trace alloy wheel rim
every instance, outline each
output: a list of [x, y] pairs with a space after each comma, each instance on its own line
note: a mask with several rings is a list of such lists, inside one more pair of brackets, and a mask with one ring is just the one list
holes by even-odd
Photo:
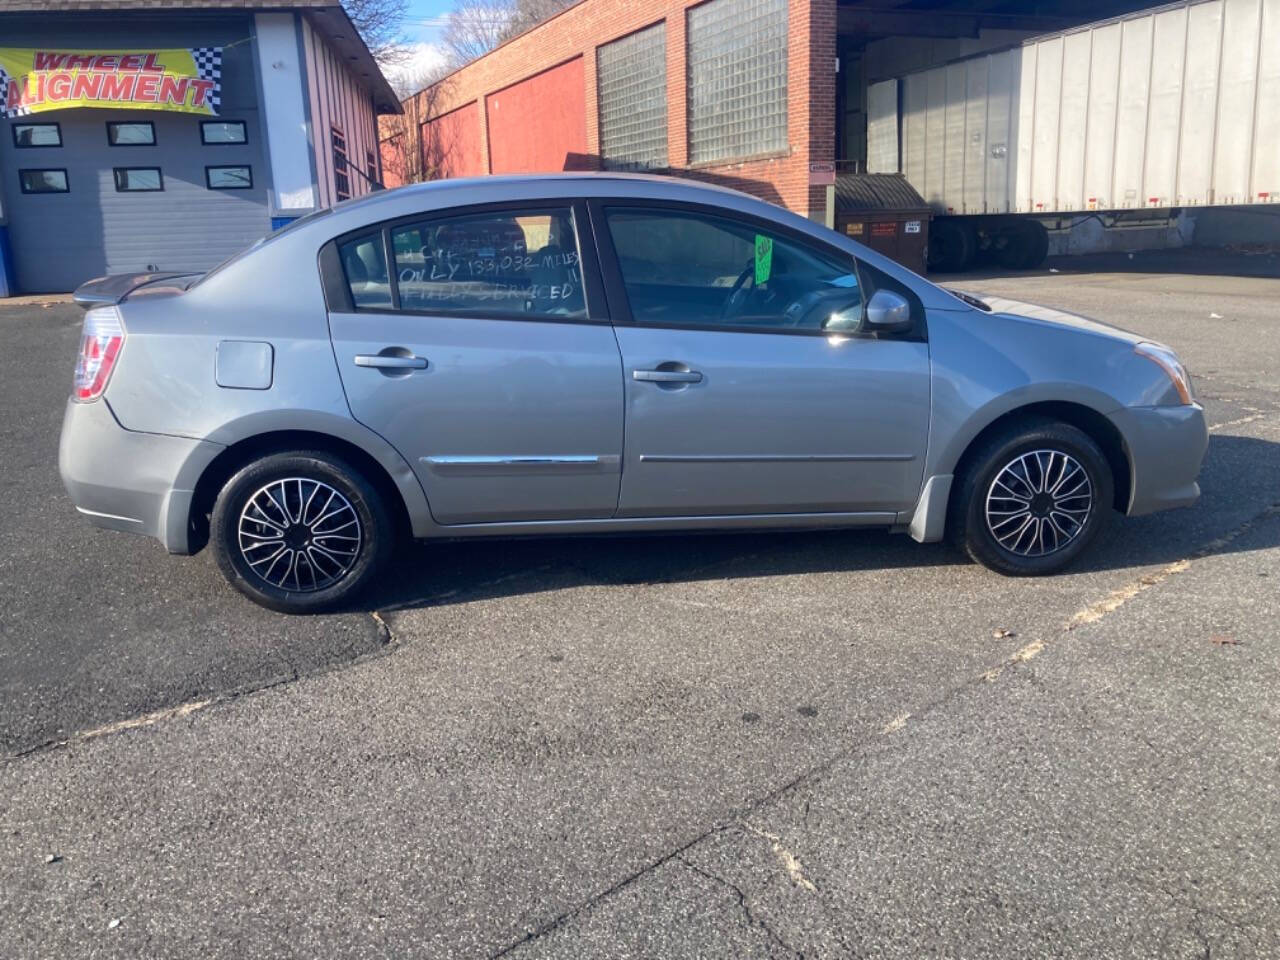
[[363, 542], [360, 519], [350, 501], [333, 486], [311, 478], [289, 477], [266, 484], [249, 497], [240, 514], [238, 525], [239, 550], [248, 568], [261, 580], [273, 587], [291, 592], [310, 593], [330, 587], [347, 575], [359, 556]]
[[1002, 548], [1019, 557], [1041, 557], [1063, 550], [1078, 537], [1087, 523], [1093, 509], [1093, 490], [1087, 471], [1075, 458], [1060, 450], [1041, 449], [1022, 454], [1009, 462], [995, 476], [986, 496], [985, 517], [989, 532]]

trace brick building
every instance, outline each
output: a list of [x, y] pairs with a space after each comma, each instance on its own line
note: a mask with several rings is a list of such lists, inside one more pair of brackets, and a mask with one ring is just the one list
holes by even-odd
[[832, 171], [875, 171], [875, 157], [868, 158], [869, 87], [879, 79], [1020, 43], [1024, 38], [1149, 5], [1138, 0], [793, 0], [581, 0], [405, 101], [405, 118], [383, 125], [383, 159], [388, 184], [440, 177], [603, 168], [652, 170], [702, 178], [748, 192], [821, 220]]

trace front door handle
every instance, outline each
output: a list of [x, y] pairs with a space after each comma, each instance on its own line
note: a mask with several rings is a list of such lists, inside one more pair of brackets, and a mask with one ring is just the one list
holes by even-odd
[[353, 360], [357, 366], [390, 369], [425, 369], [428, 365], [428, 361], [425, 357], [380, 354], [375, 355], [356, 355]]
[[634, 380], [639, 381], [661, 383], [700, 383], [703, 379], [703, 375], [700, 371], [686, 370], [668, 370], [664, 369], [650, 370], [636, 369], [632, 374]]

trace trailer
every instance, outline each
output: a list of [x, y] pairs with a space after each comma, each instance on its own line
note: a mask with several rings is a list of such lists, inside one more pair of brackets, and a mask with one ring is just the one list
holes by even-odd
[[929, 268], [944, 271], [962, 270], [984, 255], [1009, 268], [1030, 268], [1042, 262], [1050, 247], [1045, 218], [1094, 214], [1118, 219], [1140, 211], [1169, 213], [1183, 208], [1280, 203], [1280, 0], [1189, 0], [1030, 38], [1015, 47], [975, 55], [871, 83], [866, 86], [867, 171], [903, 174], [934, 210], [929, 247]]

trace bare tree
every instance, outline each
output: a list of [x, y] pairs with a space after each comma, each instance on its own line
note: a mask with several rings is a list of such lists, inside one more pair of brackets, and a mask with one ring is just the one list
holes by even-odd
[[457, 67], [488, 52], [501, 42], [515, 12], [516, 5], [515, 0], [460, 0], [457, 5], [450, 13], [441, 39]]
[[433, 117], [446, 96], [449, 80], [440, 80], [448, 70], [447, 65], [440, 65], [418, 73], [417, 91], [403, 99], [403, 114], [380, 117], [380, 140], [385, 178], [389, 187], [435, 179], [447, 175], [452, 144], [443, 143], [438, 128], [426, 122]]
[[366, 45], [381, 65], [397, 62], [402, 56], [401, 29], [407, 8], [407, 0], [342, 0], [342, 5]]
[[575, 0], [514, 0], [512, 17], [498, 42], [504, 42], [568, 7]]

